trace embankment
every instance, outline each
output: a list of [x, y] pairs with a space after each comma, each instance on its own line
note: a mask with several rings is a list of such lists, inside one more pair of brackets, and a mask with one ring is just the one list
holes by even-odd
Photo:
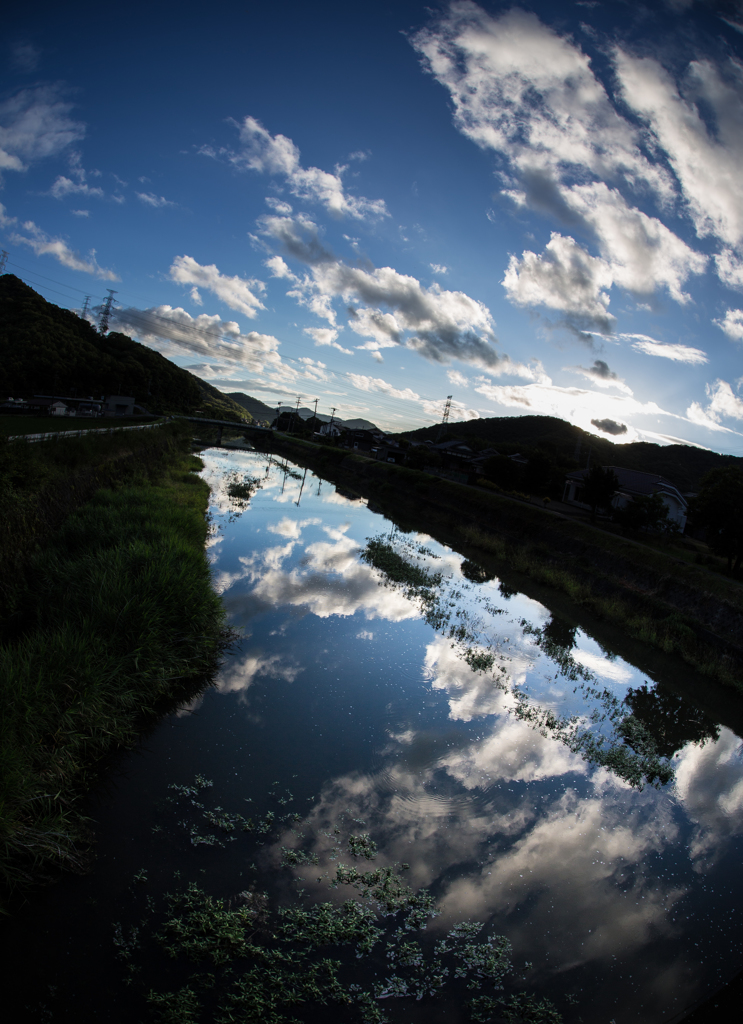
[[[37, 514], [21, 533], [20, 556], [11, 553], [5, 536], [4, 552], [19, 571], [15, 583], [5, 591], [3, 640], [0, 649], [0, 878], [6, 888], [51, 876], [58, 868], [81, 869], [89, 857], [89, 834], [79, 808], [106, 755], [134, 742], [151, 717], [202, 686], [216, 667], [228, 638], [221, 603], [213, 590], [204, 548], [209, 487], [194, 473], [202, 463], [182, 450], [189, 439], [175, 428], [168, 437], [131, 444], [129, 437], [117, 448], [105, 443], [90, 450], [87, 466], [80, 451], [68, 455], [74, 466], [68, 474], [50, 471], [50, 482], [13, 492], [15, 512], [24, 505]], [[35, 456], [37, 468], [55, 454], [49, 447]], [[45, 511], [42, 498], [56, 487], [56, 500]], [[102, 489], [97, 485], [105, 478], [115, 486]]]
[[428, 525], [438, 523], [452, 536], [497, 564], [563, 594], [598, 617], [622, 628], [629, 636], [680, 657], [702, 675], [743, 691], [743, 587], [674, 557], [672, 549], [666, 553], [502, 495], [452, 482], [429, 474], [351, 454], [344, 450], [312, 445], [278, 435], [271, 440], [272, 450], [307, 464], [322, 474], [373, 500], [389, 518], [420, 530], [423, 516]]

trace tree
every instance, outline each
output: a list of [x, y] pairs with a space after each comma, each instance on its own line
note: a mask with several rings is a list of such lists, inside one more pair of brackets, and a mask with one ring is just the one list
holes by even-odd
[[695, 525], [706, 527], [707, 542], [714, 553], [726, 557], [729, 570], [735, 573], [739, 571], [743, 554], [743, 471], [736, 467], [722, 467], [713, 470], [703, 478], [699, 493], [691, 502], [690, 511]]
[[678, 529], [677, 523], [669, 519], [669, 509], [658, 492], [651, 495], [640, 495], [632, 499], [626, 506], [615, 511], [614, 518], [622, 526], [631, 530], [661, 531], [667, 533], [671, 533]]
[[606, 509], [611, 505], [611, 501], [619, 486], [619, 482], [613, 470], [596, 465], [591, 468], [584, 479], [582, 500], [591, 506], [591, 519], [594, 520], [598, 508]]
[[514, 490], [520, 485], [522, 476], [522, 469], [519, 464], [503, 455], [496, 455], [484, 462], [483, 473], [486, 478], [506, 490]]

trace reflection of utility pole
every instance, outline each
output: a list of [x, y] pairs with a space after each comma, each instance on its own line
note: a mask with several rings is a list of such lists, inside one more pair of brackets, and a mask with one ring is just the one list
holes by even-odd
[[307, 468], [305, 468], [304, 474], [301, 485], [300, 490], [299, 497], [295, 503], [297, 507], [299, 506], [301, 499], [303, 489], [307, 473]]
[[441, 423], [437, 435], [436, 441], [438, 442], [445, 425], [448, 423], [451, 406], [452, 395], [448, 395], [447, 398]]
[[316, 494], [319, 497], [321, 494], [322, 478], [318, 478], [318, 488]]

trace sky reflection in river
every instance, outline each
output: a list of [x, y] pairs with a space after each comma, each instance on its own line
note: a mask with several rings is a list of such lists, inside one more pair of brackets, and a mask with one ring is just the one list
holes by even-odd
[[[743, 824], [742, 742], [613, 654], [579, 628], [571, 628], [537, 601], [504, 588], [497, 579], [475, 583], [461, 556], [421, 534], [400, 536], [385, 519], [311, 474], [252, 454], [205, 453], [215, 518], [210, 547], [215, 579], [233, 623], [245, 632], [243, 647], [225, 665], [217, 681], [217, 691], [245, 706], [245, 729], [269, 731], [280, 748], [287, 723], [305, 728], [320, 786], [307, 819], [321, 865], [332, 856], [332, 842], [323, 834], [341, 812], [363, 820], [379, 847], [378, 863], [410, 862], [412, 883], [431, 888], [442, 910], [433, 931], [467, 918], [490, 921], [513, 941], [518, 957], [535, 963], [529, 978], [557, 1000], [568, 991], [580, 1000], [573, 1017], [562, 1000], [567, 1021], [665, 1021], [703, 990], [739, 968], [743, 959], [732, 909], [741, 905], [739, 862]], [[541, 714], [546, 712], [631, 754], [649, 743], [676, 777], [666, 786], [632, 785], [629, 776], [565, 743]], [[383, 535], [417, 567], [444, 575], [439, 605], [450, 617], [438, 631], [427, 622], [425, 603], [360, 557], [369, 537]], [[247, 508], [237, 513], [225, 487], [227, 470], [261, 481]], [[296, 867], [309, 891], [327, 900], [327, 882], [318, 882], [318, 868]], [[466, 652], [494, 652], [492, 668], [477, 671], [464, 659]], [[469, 640], [457, 643], [446, 632], [458, 623], [467, 625]], [[294, 749], [284, 752], [287, 780], [295, 772]], [[297, 843], [289, 832], [278, 846]]]

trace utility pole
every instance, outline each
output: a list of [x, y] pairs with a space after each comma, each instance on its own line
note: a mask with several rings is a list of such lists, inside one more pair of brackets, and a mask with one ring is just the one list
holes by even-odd
[[101, 314], [99, 324], [99, 335], [104, 336], [108, 331], [109, 320], [113, 306], [116, 301], [113, 297], [116, 291], [108, 288], [108, 295], [101, 308]]
[[436, 441], [438, 442], [445, 425], [448, 423], [451, 407], [452, 395], [448, 395], [447, 398], [441, 423], [437, 435]]
[[334, 417], [335, 412], [337, 411], [336, 407], [333, 407], [331, 413], [331, 418], [329, 426], [329, 435], [332, 439], [332, 429]]
[[5, 249], [0, 250], [0, 274], [4, 273], [7, 259], [9, 254]]
[[81, 317], [83, 320], [87, 319], [87, 316], [89, 309], [90, 296], [85, 296], [84, 304], [83, 308], [81, 312]]
[[314, 412], [314, 416], [315, 422], [317, 419], [317, 407], [319, 399], [316, 398], [314, 401], [315, 408]]
[[297, 396], [296, 407], [292, 419], [292, 427], [294, 427], [298, 416], [298, 411], [301, 400], [301, 396]]
[[280, 399], [277, 405], [277, 415], [276, 428], [279, 429], [279, 424], [281, 405], [281, 401]]

